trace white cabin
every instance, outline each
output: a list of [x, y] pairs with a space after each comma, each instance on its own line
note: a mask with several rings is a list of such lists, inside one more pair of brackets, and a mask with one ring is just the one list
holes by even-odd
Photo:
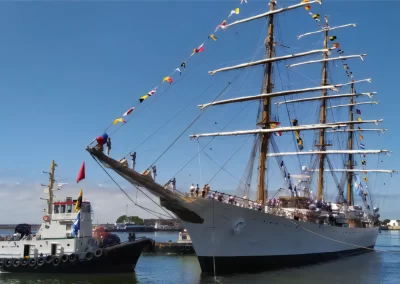
[[192, 241], [189, 235], [186, 230], [185, 228], [183, 231], [184, 232], [179, 232], [178, 241], [178, 243], [192, 243]]
[[58, 256], [75, 253], [85, 252], [88, 247], [96, 242], [92, 237], [92, 218], [91, 203], [83, 200], [80, 211], [80, 228], [75, 237], [73, 237], [72, 230], [74, 221], [76, 221], [78, 214], [74, 212], [75, 208], [76, 200], [72, 200], [72, 197], [67, 197], [65, 201], [60, 201], [52, 203], [52, 214], [45, 215], [43, 218], [44, 221], [35, 235], [31, 234], [24, 236], [16, 232], [12, 237], [7, 237], [0, 241], [0, 258], [30, 258], [49, 255]]

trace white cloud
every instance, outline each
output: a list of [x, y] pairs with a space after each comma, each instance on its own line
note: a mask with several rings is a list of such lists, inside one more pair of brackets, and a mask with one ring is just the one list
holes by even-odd
[[[115, 186], [110, 186], [105, 183], [97, 184], [91, 184], [83, 183], [77, 184], [71, 183], [67, 186], [63, 187], [62, 190], [55, 190], [55, 200], [63, 200], [68, 196], [78, 198], [80, 187], [83, 186], [83, 199], [91, 202], [94, 213], [94, 218], [93, 223], [114, 223], [118, 217], [126, 214], [126, 205], [128, 205], [128, 215], [135, 215], [144, 218], [154, 218], [154, 215], [150, 214], [132, 203], [120, 189]], [[2, 180], [0, 183], [0, 200], [2, 200], [1, 214], [7, 213], [7, 218], [2, 218], [1, 223], [12, 224], [25, 222], [33, 224], [41, 223], [44, 215], [44, 210], [47, 206], [45, 201], [39, 198], [46, 198], [44, 191], [44, 187], [40, 186], [40, 182], [17, 182], [10, 180]], [[125, 190], [135, 202], [142, 206], [164, 214], [166, 213], [141, 193], [136, 194], [136, 189], [131, 186], [126, 186]]]

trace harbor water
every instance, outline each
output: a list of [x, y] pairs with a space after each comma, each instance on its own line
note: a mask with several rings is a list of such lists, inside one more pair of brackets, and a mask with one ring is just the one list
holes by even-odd
[[[294, 269], [287, 269], [276, 271], [253, 274], [218, 275], [202, 275], [196, 256], [142, 255], [138, 262], [135, 273], [106, 275], [102, 274], [92, 275], [68, 275], [20, 274], [0, 273], [0, 284], [120, 284], [145, 283], [235, 283], [239, 284], [244, 283], [278, 283], [282, 284], [297, 283], [317, 283], [332, 284], [330, 283], [375, 284], [382, 283], [386, 284], [399, 283], [400, 275], [400, 231], [382, 231], [377, 240], [376, 251], [312, 266], [307, 266]], [[176, 241], [178, 236], [177, 232], [155, 232], [151, 233], [137, 233], [136, 236], [146, 236], [160, 242]], [[121, 240], [127, 239], [127, 233], [119, 233]], [[13, 233], [0, 230], [0, 235]]]

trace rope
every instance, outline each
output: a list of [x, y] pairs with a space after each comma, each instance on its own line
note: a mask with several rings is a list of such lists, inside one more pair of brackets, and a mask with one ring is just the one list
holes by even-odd
[[[198, 139], [198, 148], [199, 164], [199, 168], [200, 180], [200, 184], [202, 184], [202, 176], [201, 163], [200, 148], [200, 144]], [[206, 152], [205, 154], [207, 155]]]
[[[128, 154], [125, 155], [125, 157], [130, 153], [138, 148], [142, 145], [147, 141], [160, 130], [174, 119], [186, 109], [192, 102], [193, 101], [191, 101], [174, 116], [169, 120], [166, 122], [154, 132], [151, 134], [137, 146], [131, 150]], [[200, 95], [204, 94], [208, 89], [212, 87], [212, 84], [204, 90]]]
[[169, 216], [163, 214], [144, 207], [134, 202], [132, 198], [127, 194], [127, 192], [122, 189], [122, 188], [115, 180], [105, 169], [93, 155], [91, 155], [92, 157], [96, 162], [109, 177], [117, 186], [127, 197], [133, 204], [146, 211], [150, 213], [151, 214], [149, 211], [150, 211], [160, 215], [159, 216], [152, 214], [157, 217], [162, 216], [175, 218], [170, 214], [163, 208], [153, 200], [150, 198], [142, 191], [135, 185], [134, 186], [142, 193], [154, 203], [169, 215]]
[[[206, 112], [206, 110], [201, 112], [200, 113], [181, 133], [161, 154], [147, 169], [151, 169], [149, 168], [154, 165], [167, 151], [173, 146], [188, 129]], [[228, 82], [227, 86], [218, 94], [214, 100], [214, 101], [220, 97], [229, 87], [231, 84], [231, 82]], [[240, 70], [235, 76], [232, 81], [233, 81], [238, 77], [241, 72]]]

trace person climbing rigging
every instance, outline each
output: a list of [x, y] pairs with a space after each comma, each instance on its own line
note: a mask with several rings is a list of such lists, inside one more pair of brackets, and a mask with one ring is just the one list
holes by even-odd
[[107, 151], [107, 156], [110, 156], [111, 144], [111, 139], [109, 136], [106, 143]]

